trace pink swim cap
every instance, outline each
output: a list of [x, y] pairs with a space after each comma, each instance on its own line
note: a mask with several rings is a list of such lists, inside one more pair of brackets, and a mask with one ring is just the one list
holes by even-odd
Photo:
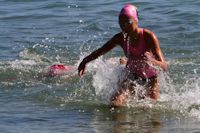
[[49, 67], [49, 76], [53, 77], [59, 75], [63, 75], [70, 71], [74, 69], [72, 66], [68, 66], [63, 64], [55, 64]]
[[134, 20], [138, 22], [138, 15], [137, 8], [134, 6], [130, 4], [125, 5], [123, 8], [122, 8], [120, 13], [119, 16], [124, 15], [129, 16], [127, 17], [132, 17]]

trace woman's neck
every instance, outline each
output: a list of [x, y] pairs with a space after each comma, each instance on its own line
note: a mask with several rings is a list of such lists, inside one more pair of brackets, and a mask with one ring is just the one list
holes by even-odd
[[138, 28], [130, 35], [130, 40], [132, 43], [136, 43], [139, 39], [139, 37], [141, 30], [142, 29]]

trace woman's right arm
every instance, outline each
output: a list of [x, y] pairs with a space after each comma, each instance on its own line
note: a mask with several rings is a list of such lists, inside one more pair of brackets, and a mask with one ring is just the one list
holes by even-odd
[[106, 53], [115, 47], [116, 45], [121, 43], [121, 35], [122, 37], [121, 33], [119, 33], [114, 36], [106, 43], [101, 47], [98, 49], [94, 51], [89, 55], [83, 59], [78, 68], [78, 73], [80, 77], [82, 77], [84, 73], [85, 69], [87, 63], [93, 60], [94, 60], [100, 56]]

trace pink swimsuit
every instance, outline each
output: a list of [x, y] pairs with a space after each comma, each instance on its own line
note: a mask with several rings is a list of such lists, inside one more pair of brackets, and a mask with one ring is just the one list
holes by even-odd
[[147, 63], [145, 58], [144, 53], [147, 52], [147, 49], [144, 37], [144, 29], [142, 29], [142, 31], [139, 35], [139, 39], [137, 43], [138, 44], [130, 44], [129, 37], [125, 37], [124, 40], [124, 44], [122, 45], [124, 52], [128, 59], [127, 66], [126, 66], [130, 72], [136, 76], [138, 76], [142, 78], [150, 78], [156, 76], [157, 76], [158, 72], [158, 70], [157, 70], [151, 66]]

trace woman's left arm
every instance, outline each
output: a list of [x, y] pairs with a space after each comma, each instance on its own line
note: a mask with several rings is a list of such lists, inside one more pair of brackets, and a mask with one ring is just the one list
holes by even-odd
[[162, 70], [166, 71], [168, 68], [168, 66], [166, 62], [163, 54], [161, 50], [159, 42], [157, 38], [154, 33], [148, 30], [145, 30], [146, 35], [145, 40], [147, 41], [148, 49], [149, 49], [148, 52], [145, 53], [145, 55], [150, 62], [154, 65], [156, 65], [160, 67], [161, 69], [162, 67]]

